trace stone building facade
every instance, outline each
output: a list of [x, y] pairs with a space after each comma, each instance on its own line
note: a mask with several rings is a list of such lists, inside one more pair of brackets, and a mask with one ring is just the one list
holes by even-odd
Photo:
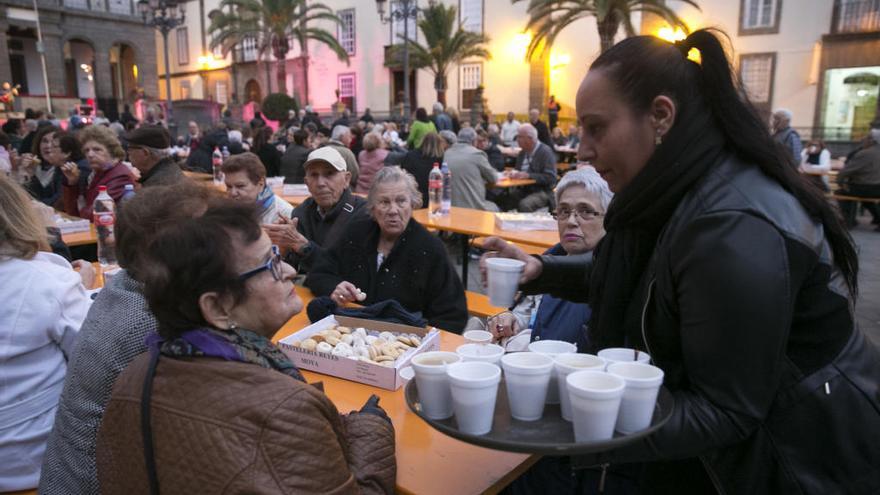
[[[136, 0], [38, 0], [39, 13], [34, 11], [32, 0], [0, 0], [0, 32], [4, 38], [0, 42], [0, 82], [7, 81], [21, 85], [21, 104], [34, 108], [44, 108], [46, 91], [51, 95], [53, 112], [62, 117], [71, 106], [91, 101], [111, 119], [122, 111], [123, 105], [132, 103], [140, 97], [155, 99], [158, 95], [155, 33], [153, 29], [144, 25], [135, 8]], [[45, 87], [37, 40], [37, 20], [42, 31], [48, 88]]]

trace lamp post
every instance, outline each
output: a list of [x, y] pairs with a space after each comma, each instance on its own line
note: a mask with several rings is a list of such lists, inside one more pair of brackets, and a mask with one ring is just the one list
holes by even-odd
[[416, 0], [398, 0], [388, 13], [386, 17], [385, 12], [385, 2], [388, 0], [376, 0], [377, 9], [381, 22], [385, 24], [396, 21], [403, 21], [404, 28], [403, 57], [403, 76], [404, 82], [403, 113], [402, 117], [403, 123], [408, 123], [410, 114], [410, 89], [409, 66], [409, 51], [408, 46], [409, 32], [408, 28], [410, 19], [417, 19], [420, 10], [416, 5]]
[[139, 0], [137, 4], [138, 10], [145, 24], [159, 30], [163, 37], [164, 60], [166, 91], [166, 119], [170, 131], [174, 136], [173, 111], [171, 93], [168, 41], [168, 35], [170, 31], [185, 22], [185, 9], [184, 0]]

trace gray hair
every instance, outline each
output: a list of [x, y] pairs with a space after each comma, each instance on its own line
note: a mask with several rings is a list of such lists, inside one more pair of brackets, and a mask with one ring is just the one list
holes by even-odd
[[340, 140], [345, 135], [351, 133], [351, 129], [347, 126], [341, 125], [337, 125], [332, 129], [331, 138], [333, 140]]
[[792, 121], [793, 115], [791, 111], [787, 109], [783, 108], [779, 108], [779, 109], [774, 110], [773, 115], [784, 118], [785, 119], [790, 122]]
[[602, 213], [607, 212], [608, 207], [614, 195], [610, 190], [607, 183], [592, 166], [572, 171], [564, 175], [557, 185], [555, 193], [556, 195], [556, 202], [558, 203], [564, 191], [573, 186], [579, 185], [584, 187], [587, 192], [599, 200]]
[[457, 139], [459, 143], [471, 144], [472, 145], [476, 138], [476, 132], [473, 128], [469, 127], [462, 127], [458, 133]]
[[444, 130], [439, 132], [439, 134], [447, 143], [450, 146], [456, 143], [458, 139], [456, 135], [453, 131], [448, 130]]
[[440, 102], [435, 102], [432, 107], [434, 111], [438, 113], [443, 112], [444, 108], [444, 105]]
[[242, 132], [237, 130], [230, 130], [228, 133], [228, 139], [230, 143], [242, 143]]
[[524, 133], [530, 137], [534, 142], [538, 143], [538, 132], [536, 128], [532, 125], [528, 123], [519, 126], [518, 131]]
[[413, 175], [398, 166], [385, 166], [378, 171], [374, 177], [373, 182], [369, 190], [367, 198], [367, 207], [368, 211], [372, 211], [376, 204], [376, 191], [379, 186], [383, 184], [403, 182], [406, 184], [411, 200], [412, 208], [417, 209], [422, 206], [422, 196], [417, 183]]

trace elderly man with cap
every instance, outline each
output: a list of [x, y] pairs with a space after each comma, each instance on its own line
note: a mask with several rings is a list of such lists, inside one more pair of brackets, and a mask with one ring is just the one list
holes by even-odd
[[305, 165], [305, 181], [311, 197], [294, 209], [291, 221], [264, 227], [271, 240], [287, 252], [287, 261], [298, 266], [300, 272], [308, 271], [323, 250], [343, 234], [350, 220], [354, 217], [364, 215], [366, 201], [361, 197], [353, 195], [349, 187], [351, 176], [343, 157], [335, 148], [328, 146], [311, 151]]
[[131, 163], [140, 173], [140, 177], [138, 181], [142, 187], [173, 184], [185, 179], [180, 167], [169, 154], [170, 138], [166, 129], [158, 126], [143, 126], [128, 133], [125, 137], [128, 147], [128, 156]]

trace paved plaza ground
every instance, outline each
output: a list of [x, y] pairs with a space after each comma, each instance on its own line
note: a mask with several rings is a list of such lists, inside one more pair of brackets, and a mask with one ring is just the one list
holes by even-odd
[[[875, 226], [871, 225], [869, 216], [862, 216], [859, 220], [860, 224], [851, 231], [858, 248], [860, 265], [859, 284], [860, 293], [856, 306], [856, 313], [860, 328], [876, 346], [880, 349], [880, 232], [873, 231]], [[480, 284], [480, 277], [477, 260], [472, 259], [469, 266], [469, 273], [468, 290], [485, 293]], [[451, 259], [460, 274], [460, 252], [452, 248]]]

